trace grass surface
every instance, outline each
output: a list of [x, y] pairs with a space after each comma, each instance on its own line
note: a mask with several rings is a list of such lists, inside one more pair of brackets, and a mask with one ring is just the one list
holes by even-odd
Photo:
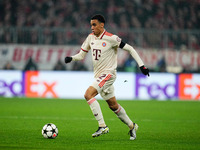
[[[83, 100], [44, 99], [16, 98], [4, 98], [0, 97], [0, 149], [73, 149], [79, 150], [84, 149], [91, 150], [89, 149], [101, 150], [105, 149], [109, 150], [116, 149], [122, 150], [139, 149], [168, 149], [172, 150], [179, 149], [200, 149], [200, 102], [190, 101], [118, 101], [125, 109], [130, 118], [139, 125], [139, 129], [137, 133], [137, 138], [134, 142], [129, 140], [128, 129], [116, 116], [108, 107], [105, 101], [99, 101], [103, 112], [106, 123], [110, 129], [109, 133], [93, 139], [90, 135], [97, 130], [98, 126], [87, 103]], [[55, 139], [44, 139], [41, 133], [42, 127], [47, 123], [53, 123], [58, 127], [59, 133], [58, 137]]]

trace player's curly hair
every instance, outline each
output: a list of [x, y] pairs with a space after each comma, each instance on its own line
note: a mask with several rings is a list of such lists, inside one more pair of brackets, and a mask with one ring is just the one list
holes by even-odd
[[104, 23], [105, 25], [105, 19], [103, 15], [97, 14], [93, 16], [92, 15], [91, 20], [95, 20], [96, 19], [100, 22]]

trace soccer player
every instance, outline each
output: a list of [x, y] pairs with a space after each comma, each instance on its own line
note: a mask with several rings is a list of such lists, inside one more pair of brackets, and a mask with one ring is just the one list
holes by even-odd
[[93, 63], [94, 77], [94, 82], [89, 87], [86, 91], [84, 96], [91, 109], [94, 116], [98, 122], [99, 127], [97, 131], [91, 135], [92, 137], [96, 137], [109, 132], [109, 129], [104, 120], [100, 106], [98, 102], [95, 97], [96, 95], [100, 94], [102, 98], [106, 101], [110, 109], [116, 114], [118, 118], [128, 126], [130, 130], [130, 140], [136, 140], [136, 132], [139, 126], [135, 123], [133, 123], [126, 113], [123, 107], [117, 102], [115, 97], [113, 84], [116, 78], [117, 58], [117, 52], [118, 48], [128, 51], [131, 55], [136, 61], [140, 68], [142, 73], [149, 76], [149, 71], [147, 67], [145, 67], [143, 62], [133, 47], [128, 44], [124, 42], [116, 35], [114, 35], [106, 31], [104, 27], [105, 23], [105, 20], [103, 16], [98, 14], [93, 16], [90, 21], [92, 33], [88, 35], [88, 36], [82, 45], [79, 53], [73, 56], [65, 58], [65, 63], [69, 63], [72, 61], [76, 61], [84, 59], [85, 55], [91, 50]]

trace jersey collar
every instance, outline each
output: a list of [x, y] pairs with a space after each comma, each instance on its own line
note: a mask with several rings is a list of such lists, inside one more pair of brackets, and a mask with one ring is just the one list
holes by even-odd
[[105, 28], [103, 32], [103, 33], [97, 38], [102, 39], [106, 32]]

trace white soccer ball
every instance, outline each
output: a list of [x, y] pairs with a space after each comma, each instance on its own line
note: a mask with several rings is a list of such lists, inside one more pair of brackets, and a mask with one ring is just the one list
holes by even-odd
[[49, 123], [45, 125], [44, 126], [42, 129], [42, 134], [44, 138], [54, 139], [55, 138], [58, 136], [58, 129], [55, 124], [51, 123]]

